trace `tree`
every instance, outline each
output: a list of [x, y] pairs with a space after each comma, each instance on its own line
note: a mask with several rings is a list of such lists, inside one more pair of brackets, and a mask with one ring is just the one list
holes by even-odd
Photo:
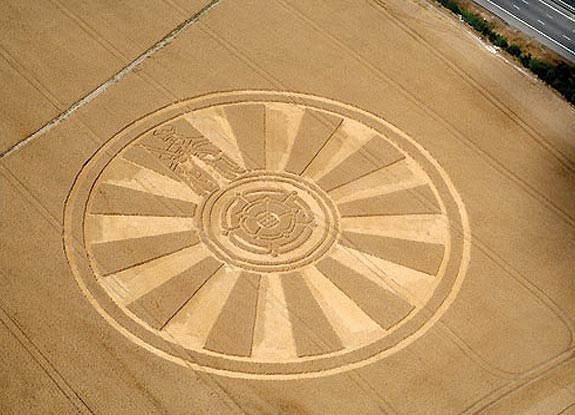
[[551, 72], [552, 66], [545, 62], [541, 61], [537, 59], [531, 59], [529, 65], [529, 69], [534, 73], [540, 78], [549, 83], [553, 82], [552, 81], [553, 73]]
[[529, 68], [530, 62], [532, 58], [530, 53], [525, 54], [527, 55], [522, 55], [520, 58], [520, 60], [523, 66], [527, 68]]
[[494, 42], [493, 43], [497, 46], [502, 48], [505, 49], [508, 47], [508, 43], [507, 39], [503, 36], [499, 34], [496, 34], [496, 37]]
[[518, 45], [514, 44], [512, 44], [506, 48], [507, 52], [513, 56], [519, 57], [521, 54], [521, 49]]

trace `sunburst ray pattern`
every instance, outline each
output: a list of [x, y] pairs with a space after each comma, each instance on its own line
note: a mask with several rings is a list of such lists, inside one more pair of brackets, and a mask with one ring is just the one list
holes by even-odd
[[113, 300], [155, 333], [191, 350], [253, 362], [288, 363], [355, 350], [384, 338], [399, 324], [423, 306], [438, 283], [441, 266], [450, 242], [450, 223], [431, 180], [415, 160], [393, 145], [383, 134], [355, 120], [334, 113], [297, 104], [277, 102], [250, 102], [210, 107], [187, 113], [144, 134], [105, 167], [92, 193], [85, 218], [85, 241], [99, 275], [97, 281]]

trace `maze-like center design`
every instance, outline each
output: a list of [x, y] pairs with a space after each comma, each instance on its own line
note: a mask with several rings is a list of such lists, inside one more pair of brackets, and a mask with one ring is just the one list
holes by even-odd
[[[266, 199], [257, 203], [260, 205], [265, 205], [266, 209], [255, 215], [255, 220], [258, 225], [264, 228], [276, 228], [280, 223], [281, 214], [274, 213], [269, 211], [270, 209], [269, 204], [270, 200]], [[250, 233], [257, 234], [259, 231], [259, 229], [254, 231], [247, 231]], [[247, 218], [252, 216], [246, 215]], [[277, 236], [277, 233], [272, 234]]]
[[467, 266], [469, 231], [463, 204], [443, 169], [419, 144], [383, 120], [348, 105], [307, 95], [247, 91], [210, 95], [174, 104], [139, 120], [114, 137], [84, 165], [69, 196], [65, 216], [65, 249], [78, 283], [93, 306], [112, 325], [132, 341], [167, 360], [197, 369], [229, 376], [263, 379], [293, 379], [341, 372], [374, 362], [404, 347], [430, 329], [455, 298]]
[[226, 262], [249, 270], [263, 272], [291, 271], [315, 261], [327, 251], [338, 237], [337, 210], [321, 189], [297, 176], [283, 173], [254, 172], [234, 181], [221, 190], [212, 194], [201, 207], [201, 220], [200, 227], [203, 239], [216, 255]]

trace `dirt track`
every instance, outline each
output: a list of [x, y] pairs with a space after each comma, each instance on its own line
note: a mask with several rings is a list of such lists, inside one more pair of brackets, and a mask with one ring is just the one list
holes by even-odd
[[[41, 11], [10, 2], [0, 32], [0, 78], [5, 81], [0, 108], [0, 164], [0, 318], [1, 322], [0, 413], [429, 414], [569, 414], [575, 404], [574, 322], [575, 314], [575, 110], [547, 87], [500, 56], [494, 55], [465, 25], [427, 1], [222, 1], [156, 48], [152, 46], [206, 4], [179, 0], [146, 7], [128, 1], [109, 10], [95, 3], [80, 6], [58, 0]], [[39, 134], [38, 130], [101, 85], [107, 85]], [[128, 65], [147, 50], [147, 58], [134, 70]]]

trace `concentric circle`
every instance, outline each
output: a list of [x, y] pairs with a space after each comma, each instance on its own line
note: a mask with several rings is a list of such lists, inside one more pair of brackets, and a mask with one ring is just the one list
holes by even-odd
[[349, 105], [309, 95], [263, 91], [243, 91], [209, 95], [174, 104], [142, 118], [113, 137], [83, 167], [66, 202], [64, 244], [75, 277], [92, 305], [114, 327], [132, 341], [164, 359], [193, 368], [232, 377], [263, 379], [290, 379], [323, 376], [370, 364], [403, 348], [428, 331], [455, 299], [469, 261], [469, 226], [463, 203], [442, 167], [418, 143], [385, 121]]
[[268, 273], [294, 271], [321, 258], [336, 240], [339, 233], [336, 208], [322, 190], [312, 183], [293, 175], [282, 173], [255, 172], [244, 176], [209, 196], [201, 207], [199, 230], [203, 241], [224, 262], [250, 271]]

